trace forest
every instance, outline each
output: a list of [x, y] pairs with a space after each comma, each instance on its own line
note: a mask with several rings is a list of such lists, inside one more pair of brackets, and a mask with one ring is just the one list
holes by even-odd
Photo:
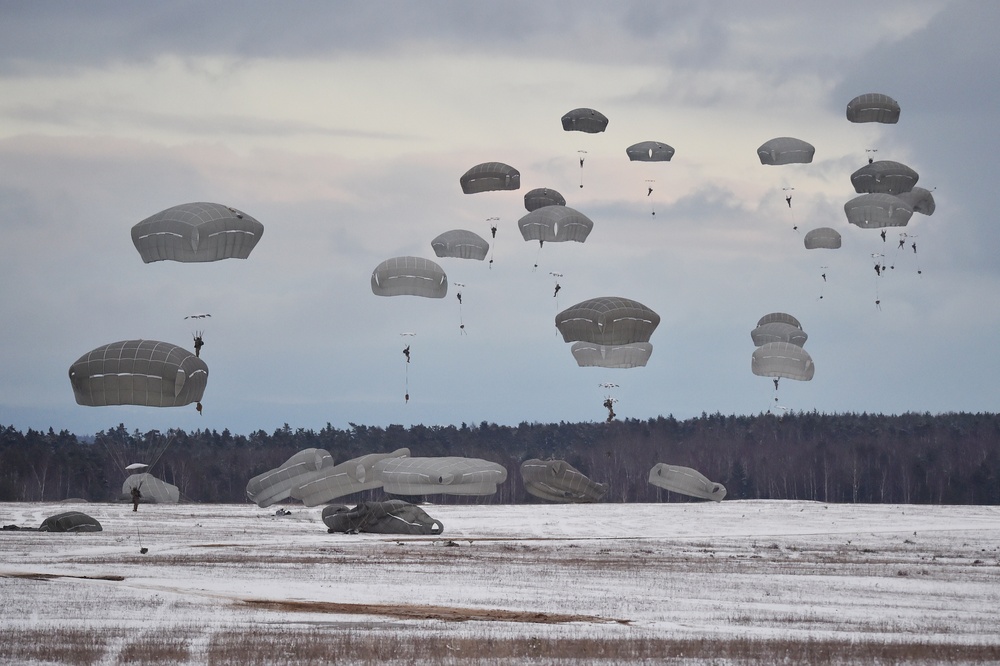
[[[0, 501], [121, 500], [126, 465], [135, 462], [150, 464], [150, 473], [179, 487], [183, 502], [244, 503], [248, 479], [280, 464], [302, 448], [320, 448], [330, 452], [337, 463], [365, 454], [408, 448], [412, 457], [465, 456], [501, 463], [509, 474], [495, 495], [480, 497], [433, 496], [432, 502], [505, 504], [539, 502], [524, 491], [518, 471], [527, 458], [564, 459], [595, 481], [609, 485], [604, 502], [690, 501], [648, 483], [649, 470], [658, 462], [691, 467], [727, 487], [727, 499], [795, 499], [837, 503], [1000, 504], [1000, 414], [908, 413], [900, 415], [793, 413], [727, 416], [718, 413], [685, 420], [663, 417], [604, 422], [501, 425], [485, 422], [475, 425], [373, 427], [351, 424], [349, 428], [293, 429], [287, 424], [271, 433], [260, 430], [244, 436], [216, 430], [128, 432], [123, 424], [83, 438], [66, 431], [24, 431], [0, 426]], [[380, 489], [341, 499], [346, 503], [386, 497]]]

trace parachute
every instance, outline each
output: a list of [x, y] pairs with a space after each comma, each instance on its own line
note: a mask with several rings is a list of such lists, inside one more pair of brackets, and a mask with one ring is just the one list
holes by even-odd
[[916, 171], [904, 164], [898, 162], [886, 160], [880, 160], [865, 165], [852, 174], [851, 181], [857, 193], [884, 193], [898, 195], [912, 190], [919, 177]]
[[522, 463], [520, 470], [526, 492], [536, 497], [554, 502], [571, 503], [596, 502], [605, 496], [608, 490], [607, 485], [594, 482], [564, 460], [549, 460], [531, 459]]
[[646, 306], [636, 301], [619, 297], [599, 297], [579, 303], [559, 313], [554, 320], [565, 342], [581, 341], [602, 345], [622, 345], [634, 343], [647, 342], [660, 322], [659, 315]]
[[204, 361], [182, 347], [168, 343], [151, 340], [128, 340], [111, 343], [95, 349], [80, 357], [69, 369], [69, 376], [77, 404], [89, 406], [130, 405], [161, 407], [183, 406], [201, 400], [207, 384], [208, 368]]
[[310, 473], [333, 466], [333, 457], [327, 450], [313, 448], [307, 448], [296, 453], [278, 467], [267, 471], [250, 479], [246, 488], [246, 495], [248, 499], [263, 508], [289, 497], [293, 488], [298, 487], [300, 481]]
[[489, 495], [497, 492], [497, 485], [506, 480], [507, 472], [504, 467], [496, 463], [474, 458], [454, 457], [435, 457], [431, 458], [389, 458], [377, 462], [374, 467], [375, 475], [381, 479], [385, 493], [400, 495], [423, 495], [436, 494], [459, 495]]
[[447, 277], [442, 268], [434, 262], [420, 257], [403, 256], [389, 259], [379, 264], [374, 270], [371, 277], [371, 287], [374, 294], [380, 296], [389, 296], [410, 295], [431, 298], [442, 298], [447, 295], [448, 285]]
[[931, 192], [924, 188], [920, 187], [913, 187], [911, 191], [899, 193], [897, 197], [907, 206], [911, 208], [914, 213], [919, 213], [925, 215], [931, 215], [935, 212], [936, 204], [934, 198]]
[[762, 165], [785, 165], [799, 163], [812, 163], [815, 151], [814, 146], [802, 140], [791, 137], [779, 137], [770, 140], [761, 145], [756, 151]]
[[561, 119], [563, 129], [566, 131], [578, 131], [588, 133], [599, 133], [605, 131], [609, 122], [608, 118], [596, 110], [589, 108], [578, 108], [570, 111], [563, 115]]
[[803, 347], [809, 336], [800, 328], [789, 323], [781, 322], [768, 322], [757, 327], [751, 331], [751, 337], [754, 345], [758, 347], [771, 342], [784, 342]]
[[761, 317], [757, 323], [757, 327], [773, 322], [781, 322], [789, 324], [801, 329], [801, 324], [795, 317], [789, 314], [781, 312], [772, 312]]
[[132, 227], [131, 232], [133, 243], [145, 263], [166, 260], [182, 262], [207, 262], [231, 258], [246, 259], [263, 235], [263, 225], [252, 217], [233, 208], [215, 203], [197, 202], [174, 206], [145, 219]]
[[584, 242], [592, 230], [594, 223], [588, 217], [572, 208], [564, 205], [550, 205], [533, 210], [518, 220], [518, 226], [525, 241], [537, 240], [542, 243], [547, 242], [565, 242], [569, 241]]
[[849, 222], [861, 228], [878, 228], [894, 226], [904, 226], [908, 223], [913, 211], [902, 199], [890, 194], [877, 193], [861, 195], [847, 202], [844, 207]]
[[828, 227], [821, 227], [812, 230], [807, 233], [804, 238], [804, 245], [806, 249], [839, 249], [842, 245], [842, 239], [840, 233], [833, 229]]
[[864, 123], [875, 122], [889, 124], [894, 124], [898, 122], [900, 114], [900, 108], [898, 102], [887, 95], [879, 93], [868, 93], [857, 96], [848, 103], [846, 111], [846, 116], [849, 121], [855, 123]]
[[524, 196], [524, 205], [526, 210], [530, 212], [542, 207], [555, 205], [562, 206], [566, 206], [566, 200], [558, 191], [548, 188], [538, 188], [528, 191]]
[[479, 260], [485, 259], [490, 246], [486, 240], [474, 232], [460, 229], [456, 229], [442, 233], [431, 241], [431, 245], [438, 257], [448, 257]]
[[727, 492], [724, 485], [712, 482], [699, 472], [691, 468], [660, 463], [650, 469], [649, 478], [649, 484], [677, 493], [693, 497], [721, 502]]
[[580, 341], [576, 341], [570, 348], [574, 358], [580, 367], [594, 367], [627, 369], [646, 366], [653, 350], [652, 344], [645, 342], [611, 345], [606, 345]]
[[330, 501], [336, 498], [382, 486], [382, 481], [375, 472], [375, 464], [380, 461], [392, 458], [409, 458], [409, 449], [402, 448], [389, 453], [366, 454], [332, 466], [326, 466], [315, 471], [311, 471], [297, 477], [297, 484], [292, 487], [290, 496], [301, 501], [307, 506], [316, 506]]
[[148, 473], [131, 474], [123, 483], [119, 500], [132, 500], [131, 493], [132, 488], [139, 488], [144, 501], [155, 503], [170, 504], [178, 503], [180, 495], [178, 487], [162, 480]]
[[322, 519], [330, 533], [341, 532], [361, 532], [387, 534], [430, 535], [443, 533], [443, 525], [439, 521], [432, 519], [422, 508], [401, 500], [363, 502], [352, 509], [342, 505], [332, 505], [325, 507], [322, 512]]
[[625, 149], [630, 161], [654, 162], [670, 161], [675, 152], [674, 148], [664, 143], [653, 141], [644, 141], [632, 145]]
[[786, 342], [769, 342], [760, 346], [753, 352], [751, 368], [754, 375], [775, 378], [787, 378], [800, 381], [810, 381], [814, 375], [814, 364], [809, 354], [800, 346]]
[[459, 180], [464, 194], [472, 194], [490, 191], [507, 190], [516, 190], [520, 188], [520, 174], [518, 170], [506, 164], [498, 162], [487, 162], [475, 166], [468, 170]]
[[53, 532], [99, 532], [104, 530], [99, 521], [84, 513], [77, 511], [69, 511], [50, 516], [43, 520], [38, 531]]

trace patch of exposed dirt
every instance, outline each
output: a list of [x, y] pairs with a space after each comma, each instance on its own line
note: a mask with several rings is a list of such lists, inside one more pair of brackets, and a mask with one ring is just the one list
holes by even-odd
[[61, 578], [67, 578], [89, 580], [103, 580], [120, 582], [125, 580], [125, 577], [120, 575], [80, 575], [58, 574], [30, 572], [24, 573], [4, 572], [0, 572], [0, 577], [28, 579], [35, 580], [49, 580]]

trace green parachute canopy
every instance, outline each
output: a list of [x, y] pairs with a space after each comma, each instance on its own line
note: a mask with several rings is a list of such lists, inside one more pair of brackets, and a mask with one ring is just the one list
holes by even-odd
[[460, 179], [460, 184], [464, 193], [469, 194], [491, 191], [516, 190], [520, 188], [520, 174], [518, 170], [506, 164], [499, 162], [487, 162], [475, 166], [468, 170]]
[[620, 345], [648, 342], [660, 321], [660, 315], [638, 301], [620, 297], [599, 297], [578, 303], [559, 313], [554, 320], [565, 342], [581, 341], [602, 345]]
[[570, 111], [563, 115], [561, 119], [563, 129], [566, 131], [576, 131], [588, 133], [599, 133], [605, 131], [609, 122], [608, 118], [596, 110], [589, 108], [578, 108]]
[[196, 202], [178, 205], [160, 212], [136, 224], [131, 230], [132, 240], [142, 259], [146, 263], [167, 260], [182, 262], [208, 262], [231, 258], [246, 259], [263, 235], [263, 225], [252, 217], [231, 207], [209, 202]]
[[490, 248], [489, 242], [474, 232], [461, 229], [454, 229], [440, 234], [431, 241], [431, 245], [438, 257], [447, 257], [478, 260], [484, 260]]
[[789, 137], [777, 137], [766, 142], [757, 149], [757, 153], [762, 165], [785, 165], [799, 163], [811, 163], [815, 153], [815, 147], [800, 139]]
[[447, 295], [448, 287], [447, 276], [441, 267], [431, 260], [410, 256], [402, 256], [388, 259], [377, 266], [371, 275], [371, 288], [374, 294], [380, 296], [393, 296], [408, 295], [432, 298], [442, 298]]
[[847, 104], [846, 116], [849, 121], [855, 123], [867, 123], [874, 122], [888, 124], [894, 124], [898, 122], [900, 115], [900, 107], [897, 101], [887, 95], [880, 93], [866, 93], [856, 97]]

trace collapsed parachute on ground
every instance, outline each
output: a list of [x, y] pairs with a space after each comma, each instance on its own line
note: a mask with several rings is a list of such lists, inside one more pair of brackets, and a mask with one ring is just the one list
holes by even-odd
[[464, 194], [470, 194], [494, 191], [516, 190], [520, 188], [520, 174], [518, 170], [506, 164], [499, 162], [487, 162], [475, 166], [468, 170], [459, 180]]
[[754, 375], [775, 378], [786, 378], [801, 381], [810, 381], [814, 375], [814, 364], [809, 354], [800, 346], [786, 342], [770, 342], [760, 346], [753, 352], [751, 368]]
[[801, 328], [785, 322], [769, 322], [758, 326], [751, 331], [752, 340], [755, 346], [759, 347], [765, 344], [773, 342], [786, 342], [801, 347], [803, 346], [809, 337]]
[[571, 352], [579, 367], [594, 367], [627, 369], [646, 366], [653, 350], [652, 343], [642, 342], [613, 345], [605, 345], [582, 341], [576, 341], [570, 348]]
[[131, 228], [132, 241], [145, 263], [167, 260], [182, 262], [207, 262], [231, 258], [246, 259], [262, 236], [264, 226], [252, 217], [233, 208], [216, 203], [196, 202], [174, 206], [145, 219]]
[[913, 211], [903, 200], [891, 194], [877, 193], [875, 194], [863, 194], [847, 202], [844, 207], [845, 213], [850, 223], [862, 228], [878, 228], [900, 226], [905, 226], [909, 221]]
[[438, 257], [447, 257], [478, 260], [484, 260], [490, 248], [489, 242], [474, 232], [461, 229], [456, 229], [442, 233], [431, 241], [431, 245]]
[[842, 239], [841, 234], [834, 229], [827, 227], [821, 227], [810, 230], [805, 236], [803, 241], [806, 249], [839, 249], [842, 245]]
[[566, 206], [566, 199], [556, 190], [549, 188], [537, 188], [529, 191], [524, 195], [524, 205], [526, 210], [530, 212], [548, 206]]
[[675, 152], [674, 148], [666, 144], [654, 141], [644, 141], [632, 145], [625, 149], [630, 161], [654, 162], [670, 161]]
[[604, 497], [608, 489], [607, 485], [594, 482], [564, 460], [549, 460], [531, 459], [523, 462], [520, 469], [525, 491], [536, 497], [554, 502], [573, 503], [595, 502]]
[[581, 302], [568, 308], [556, 315], [555, 323], [565, 342], [581, 341], [604, 345], [621, 345], [640, 342], [648, 342], [660, 321], [659, 315], [648, 307], [636, 301], [619, 297], [600, 297]]
[[846, 116], [849, 121], [855, 123], [864, 123], [875, 122], [887, 124], [894, 124], [898, 122], [900, 114], [900, 106], [893, 98], [881, 93], [868, 93], [857, 96], [848, 103], [846, 111]]
[[903, 192], [896, 196], [907, 206], [911, 208], [914, 213], [919, 213], [925, 215], [932, 215], [937, 207], [932, 193], [926, 189], [921, 187], [914, 187], [908, 192]]
[[291, 493], [308, 474], [333, 466], [333, 457], [328, 451], [316, 448], [307, 448], [296, 453], [278, 467], [267, 471], [250, 479], [246, 488], [246, 495], [248, 499], [263, 508], [290, 497]]
[[707, 477], [692, 468], [659, 463], [650, 470], [649, 477], [649, 483], [672, 492], [698, 498], [716, 501], [722, 501], [727, 492], [726, 488], [721, 484], [710, 481]]
[[594, 223], [587, 216], [572, 208], [564, 205], [551, 205], [535, 209], [518, 220], [518, 226], [525, 241], [536, 240], [540, 242], [584, 242], [592, 230]]
[[815, 153], [815, 147], [802, 140], [791, 137], [780, 137], [769, 140], [762, 145], [756, 150], [762, 165], [785, 165], [799, 163], [811, 163]]
[[88, 406], [132, 405], [159, 407], [183, 406], [201, 400], [207, 384], [208, 368], [204, 361], [184, 348], [168, 343], [151, 340], [127, 340], [112, 343], [97, 348], [80, 357], [69, 369], [69, 376], [77, 404]]
[[322, 519], [330, 533], [339, 532], [363, 532], [385, 534], [431, 535], [442, 534], [443, 524], [431, 518], [422, 508], [401, 500], [363, 502], [352, 509], [342, 505], [329, 505], [322, 510]]
[[377, 462], [375, 466], [375, 474], [382, 482], [385, 493], [400, 495], [422, 495], [437, 494], [460, 495], [488, 495], [496, 493], [498, 484], [506, 480], [507, 472], [503, 466], [486, 460], [460, 457], [432, 457], [428, 458], [391, 458]]
[[119, 500], [132, 500], [131, 492], [133, 488], [138, 488], [141, 494], [141, 501], [150, 503], [175, 504], [179, 502], [180, 495], [179, 488], [148, 473], [139, 473], [128, 476], [123, 484]]
[[432, 298], [442, 298], [447, 295], [448, 287], [447, 276], [441, 267], [433, 261], [419, 257], [403, 256], [389, 259], [379, 264], [374, 270], [371, 277], [371, 288], [374, 294], [380, 296], [393, 296], [408, 295]]
[[597, 133], [604, 132], [607, 127], [609, 121], [607, 117], [595, 110], [590, 108], [578, 108], [570, 111], [563, 115], [561, 119], [563, 129], [566, 131], [578, 131], [588, 133]]
[[385, 459], [409, 457], [409, 449], [402, 448], [389, 453], [377, 453], [363, 455], [338, 464], [307, 473], [299, 477], [297, 485], [292, 488], [290, 497], [300, 500], [307, 506], [316, 506], [347, 495], [383, 486], [382, 482], [375, 470], [375, 464]]
[[854, 172], [850, 178], [856, 192], [861, 193], [882, 193], [898, 195], [913, 189], [919, 177], [916, 171], [903, 163], [887, 160], [880, 160], [865, 165]]
[[53, 515], [46, 518], [41, 524], [38, 531], [57, 532], [99, 532], [103, 530], [102, 526], [99, 521], [88, 515], [77, 511], [69, 511]]

